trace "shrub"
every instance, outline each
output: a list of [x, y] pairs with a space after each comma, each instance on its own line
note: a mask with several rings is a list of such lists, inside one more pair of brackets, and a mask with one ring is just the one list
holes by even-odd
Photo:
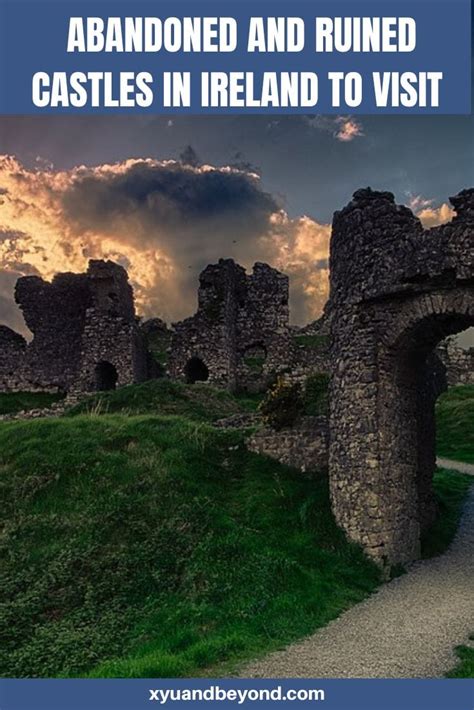
[[298, 383], [292, 384], [286, 383], [281, 376], [279, 377], [275, 386], [270, 389], [265, 398], [260, 405], [259, 409], [262, 415], [265, 424], [278, 431], [286, 427], [292, 426], [298, 419], [302, 413], [304, 408], [304, 404], [301, 392], [301, 388]]

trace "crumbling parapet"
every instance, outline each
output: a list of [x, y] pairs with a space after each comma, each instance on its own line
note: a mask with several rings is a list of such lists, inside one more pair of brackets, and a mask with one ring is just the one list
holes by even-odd
[[[21, 277], [16, 283], [15, 298], [22, 311], [26, 324], [34, 336], [28, 345], [21, 336], [4, 327], [0, 332], [0, 382], [3, 389], [30, 390], [52, 390], [75, 393], [96, 391], [143, 380], [148, 376], [146, 347], [135, 316], [133, 293], [125, 269], [114, 262], [90, 261], [87, 274], [58, 273], [50, 283], [36, 276]], [[15, 356], [17, 360], [15, 368], [9, 367]]]

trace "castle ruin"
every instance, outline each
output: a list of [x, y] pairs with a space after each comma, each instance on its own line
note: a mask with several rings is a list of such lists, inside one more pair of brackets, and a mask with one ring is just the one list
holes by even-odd
[[300, 430], [273, 437], [270, 444], [260, 435], [253, 447], [280, 457], [282, 444], [284, 460], [305, 469], [307, 457], [300, 456], [299, 447], [306, 447], [311, 462], [325, 460], [329, 445], [329, 474], [332, 508], [338, 524], [382, 566], [402, 565], [419, 557], [421, 533], [432, 523], [436, 510], [431, 482], [435, 464], [435, 400], [448, 385], [473, 383], [473, 351], [461, 351], [450, 341], [437, 348], [444, 339], [474, 325], [474, 190], [465, 190], [451, 200], [457, 214], [451, 222], [427, 231], [407, 207], [396, 205], [393, 194], [366, 189], [356, 191], [351, 202], [334, 216], [330, 250], [330, 296], [323, 319], [298, 330], [289, 324], [288, 277], [266, 264], [256, 262], [250, 275], [230, 258], [209, 266], [200, 275], [197, 313], [169, 328], [158, 318], [140, 324], [135, 314], [133, 294], [125, 269], [110, 261], [91, 261], [85, 274], [58, 274], [50, 284], [37, 276], [21, 277], [16, 284], [15, 297], [33, 337], [30, 343], [6, 326], [0, 326], [0, 391], [50, 390], [79, 394], [110, 389], [164, 375], [191, 383], [203, 381], [235, 391], [263, 392], [280, 374], [290, 382], [303, 382], [310, 374], [331, 370], [329, 430], [306, 421]]
[[200, 274], [198, 297], [198, 309], [195, 315], [174, 325], [170, 352], [169, 371], [171, 377], [191, 382], [202, 380], [234, 390], [259, 391], [266, 388], [274, 374], [288, 365], [291, 359], [292, 343], [289, 327], [289, 278], [266, 264], [256, 262], [251, 275], [247, 275], [243, 268], [230, 259], [221, 259], [218, 264], [209, 266]]
[[135, 314], [132, 289], [124, 268], [112, 262], [90, 261], [86, 274], [65, 273], [56, 275], [50, 284], [37, 276], [22, 277], [16, 282], [15, 299], [23, 313], [25, 321], [34, 336], [29, 344], [23, 337], [5, 326], [0, 326], [0, 388], [4, 391], [57, 391], [78, 393], [109, 389], [147, 379], [146, 351]]
[[334, 216], [330, 253], [331, 366], [329, 476], [333, 511], [340, 526], [374, 558], [383, 565], [405, 564], [419, 557], [421, 532], [432, 522], [435, 511], [431, 481], [435, 465], [435, 433], [434, 402], [437, 394], [428, 383], [433, 376], [429, 356], [441, 340], [474, 325], [474, 190], [465, 190], [451, 200], [457, 215], [450, 223], [426, 231], [408, 208], [396, 205], [392, 194], [364, 189], [356, 192], [348, 206]]

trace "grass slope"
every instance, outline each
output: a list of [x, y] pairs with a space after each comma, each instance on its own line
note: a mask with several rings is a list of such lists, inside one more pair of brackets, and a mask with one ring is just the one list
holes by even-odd
[[5, 676], [93, 675], [134, 677], [192, 675], [217, 662], [253, 655], [310, 632], [366, 596], [379, 582], [378, 572], [356, 547], [347, 544], [330, 515], [326, 482], [308, 480], [296, 472], [245, 450], [239, 433], [224, 432], [177, 417], [103, 415], [3, 424], [0, 428], [0, 462], [4, 525], [0, 551], [5, 580], [0, 616], [2, 642], [0, 667]]
[[191, 385], [165, 379], [149, 380], [139, 385], [130, 385], [108, 392], [102, 392], [86, 399], [71, 409], [68, 414], [73, 416], [86, 413], [106, 414], [119, 413], [130, 415], [140, 414], [179, 415], [195, 420], [211, 422], [235, 414], [256, 410], [260, 397], [249, 395], [235, 396], [225, 390], [215, 388], [205, 383], [198, 383]]
[[[90, 400], [70, 417], [0, 424], [1, 517], [0, 558], [4, 580], [0, 601], [0, 670], [4, 676], [94, 676], [146, 677], [199, 675], [265, 652], [311, 632], [369, 594], [379, 582], [378, 570], [338, 531], [330, 512], [326, 482], [321, 478], [315, 480], [244, 449], [242, 433], [216, 430], [206, 424], [220, 417], [255, 408], [255, 399], [239, 399], [205, 385], [185, 386], [163, 380], [122, 389]], [[423, 541], [423, 556], [439, 554], [453, 537], [469, 477], [439, 471], [434, 480], [442, 515]], [[103, 413], [99, 416], [81, 413], [81, 409]]]
[[441, 456], [474, 464], [474, 385], [465, 385], [451, 388], [439, 398], [436, 406], [437, 426], [437, 453]]
[[59, 401], [64, 397], [60, 394], [39, 392], [6, 392], [0, 393], [0, 415], [16, 413], [25, 410], [50, 407], [54, 402]]

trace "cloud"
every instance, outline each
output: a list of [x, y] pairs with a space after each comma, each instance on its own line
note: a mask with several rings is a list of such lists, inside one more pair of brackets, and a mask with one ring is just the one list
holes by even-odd
[[352, 117], [349, 116], [345, 117], [341, 116], [336, 118], [336, 124], [338, 127], [335, 133], [335, 137], [340, 141], [345, 142], [350, 142], [356, 138], [364, 135], [362, 124]]
[[409, 207], [420, 220], [425, 228], [430, 228], [444, 224], [452, 220], [455, 214], [454, 210], [448, 203], [444, 203], [437, 207], [433, 206], [434, 200], [426, 198], [420, 195], [415, 195], [409, 194]]
[[93, 167], [79, 166], [67, 171], [60, 171], [42, 164], [28, 170], [13, 156], [0, 156], [0, 184], [2, 191], [0, 210], [0, 272], [6, 279], [0, 302], [0, 320], [18, 328], [18, 312], [12, 301], [13, 284], [18, 275], [36, 273], [50, 280], [59, 271], [83, 271], [89, 258], [111, 258], [127, 267], [135, 291], [138, 311], [145, 316], [158, 315], [169, 321], [190, 315], [195, 307], [198, 274], [205, 266], [221, 257], [231, 257], [249, 269], [255, 260], [266, 261], [290, 275], [292, 316], [295, 322], [305, 322], [319, 315], [327, 297], [327, 258], [330, 227], [305, 216], [292, 219], [281, 207], [274, 196], [264, 191], [259, 176], [249, 165], [218, 167], [191, 162], [136, 159]]
[[301, 117], [308, 127], [329, 133], [338, 141], [347, 143], [365, 135], [361, 122], [351, 116], [340, 116], [332, 117], [320, 115], [310, 115]]

